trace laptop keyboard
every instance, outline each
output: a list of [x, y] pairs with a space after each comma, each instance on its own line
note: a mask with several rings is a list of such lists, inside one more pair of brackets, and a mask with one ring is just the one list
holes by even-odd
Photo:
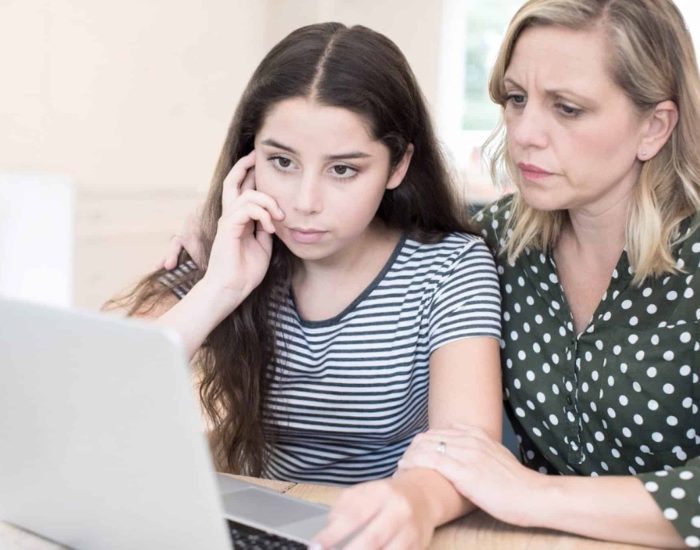
[[270, 549], [279, 550], [288, 550], [307, 549], [307, 545], [284, 537], [272, 534], [262, 530], [227, 519], [234, 550], [244, 549], [247, 550], [266, 550]]

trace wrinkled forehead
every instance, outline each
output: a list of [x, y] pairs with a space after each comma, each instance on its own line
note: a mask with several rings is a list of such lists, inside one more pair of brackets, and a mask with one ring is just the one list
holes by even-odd
[[599, 27], [583, 30], [575, 30], [559, 26], [547, 25], [530, 26], [523, 30], [515, 43], [511, 57], [504, 76], [504, 82], [513, 81], [524, 87], [546, 90], [569, 89], [584, 95], [595, 95], [612, 88], [617, 88], [612, 78], [610, 68], [610, 43], [603, 30]]

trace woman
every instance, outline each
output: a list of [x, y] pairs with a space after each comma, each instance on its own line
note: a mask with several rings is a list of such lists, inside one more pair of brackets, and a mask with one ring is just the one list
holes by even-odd
[[478, 218], [488, 241], [496, 248], [503, 298], [502, 368], [508, 412], [520, 441], [523, 465], [480, 428], [461, 426], [419, 434], [400, 463], [401, 471], [427, 466], [443, 474], [466, 497], [497, 518], [519, 525], [551, 528], [602, 539], [658, 546], [700, 546], [700, 402], [698, 322], [700, 318], [700, 230], [700, 83], [692, 42], [679, 12], [670, 0], [532, 0], [524, 5], [511, 22], [490, 81], [490, 96], [503, 107], [505, 136], [496, 139], [495, 169], [517, 184], [517, 192], [486, 209]]
[[358, 485], [331, 516], [361, 522], [352, 529], [359, 532], [347, 548], [426, 546], [436, 525], [467, 511], [470, 506], [445, 479], [427, 468], [394, 475], [397, 462], [414, 436], [429, 427], [446, 427], [454, 418], [477, 424], [496, 438], [500, 437], [500, 378], [498, 359], [500, 297], [494, 260], [481, 238], [470, 233], [454, 197], [421, 94], [404, 57], [392, 42], [369, 29], [330, 23], [299, 28], [274, 47], [255, 71], [234, 116], [203, 213], [201, 258], [168, 271], [160, 270], [145, 278], [130, 299], [131, 313], [158, 317], [157, 322], [178, 331], [190, 356], [199, 355], [202, 401], [213, 425], [216, 459], [222, 470], [288, 480]]

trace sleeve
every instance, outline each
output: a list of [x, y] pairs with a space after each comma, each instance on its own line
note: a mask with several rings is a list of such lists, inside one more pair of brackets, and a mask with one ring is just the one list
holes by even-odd
[[677, 531], [684, 540], [687, 546], [695, 548], [700, 547], [700, 455], [690, 459], [682, 466], [671, 469], [637, 475], [662, 511], [665, 517], [672, 522]]
[[509, 195], [486, 206], [475, 214], [472, 220], [476, 226], [480, 234], [492, 250], [500, 250], [503, 244], [501, 241], [503, 236], [501, 231], [505, 226], [510, 214], [511, 207], [513, 200], [513, 195]]
[[481, 239], [475, 238], [463, 247], [457, 256], [441, 273], [429, 310], [429, 347], [430, 353], [445, 344], [462, 338], [478, 336], [487, 336], [500, 339], [501, 323], [500, 297], [499, 282], [492, 253]]
[[199, 269], [192, 259], [180, 264], [173, 269], [164, 273], [158, 280], [162, 284], [171, 290], [178, 299], [182, 299], [192, 288], [196, 282], [195, 276]]
[[666, 518], [671, 522], [688, 547], [700, 549], [700, 432], [700, 413], [698, 407], [700, 396], [700, 379], [698, 365], [700, 361], [700, 351], [698, 341], [695, 345], [695, 362], [692, 374], [692, 398], [687, 406], [691, 415], [689, 427], [685, 434], [690, 443], [684, 450], [679, 446], [674, 449], [675, 456], [686, 462], [682, 465], [657, 471], [635, 475], [643, 483], [645, 488], [654, 499]]

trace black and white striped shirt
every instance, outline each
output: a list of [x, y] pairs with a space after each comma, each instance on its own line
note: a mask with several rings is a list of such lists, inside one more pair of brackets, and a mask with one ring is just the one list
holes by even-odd
[[436, 349], [452, 341], [475, 336], [500, 337], [500, 300], [499, 285], [492, 254], [480, 238], [466, 234], [452, 233], [434, 245], [403, 238], [379, 275], [345, 310], [327, 321], [307, 321], [300, 317], [290, 291], [281, 302], [273, 303], [278, 347], [274, 374], [267, 402], [267, 421], [274, 424], [276, 436], [263, 472], [266, 477], [303, 482], [350, 484], [389, 476], [395, 471], [397, 462], [414, 436], [428, 427], [429, 355]]

